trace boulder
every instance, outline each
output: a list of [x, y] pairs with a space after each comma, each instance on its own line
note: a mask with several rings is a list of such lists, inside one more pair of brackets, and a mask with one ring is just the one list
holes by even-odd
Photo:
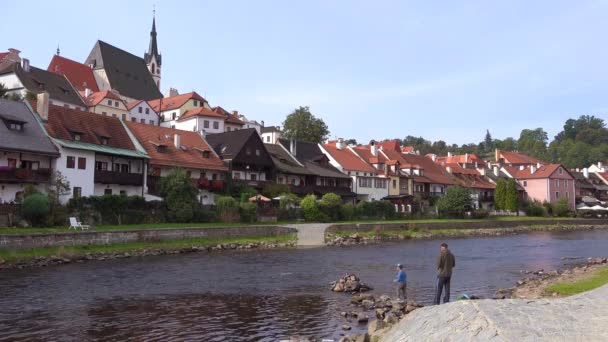
[[363, 314], [359, 314], [357, 317], [357, 322], [361, 324], [367, 323], [369, 321], [369, 317], [367, 315]]
[[386, 313], [385, 309], [381, 308], [377, 308], [375, 311], [376, 318], [380, 320], [384, 319], [385, 313]]
[[387, 327], [388, 325], [383, 321], [379, 319], [377, 320], [373, 320], [370, 322], [369, 323], [368, 328], [368, 332], [370, 335], [374, 335], [374, 333]]
[[375, 304], [374, 301], [365, 299], [361, 303], [361, 304], [366, 310], [370, 310], [373, 309]]
[[398, 323], [398, 319], [392, 312], [388, 312], [385, 314], [384, 323], [391, 325]]
[[368, 291], [372, 289], [369, 285], [362, 283], [356, 275], [352, 274], [348, 274], [334, 282], [330, 283], [330, 288], [335, 292], [347, 292], [351, 293], [358, 292], [363, 292]]
[[346, 331], [351, 330], [351, 327], [348, 325], [342, 325], [341, 329]]

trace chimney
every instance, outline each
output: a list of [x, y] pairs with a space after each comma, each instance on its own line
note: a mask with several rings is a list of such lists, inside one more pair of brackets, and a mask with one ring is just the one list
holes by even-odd
[[38, 114], [43, 121], [47, 121], [48, 119], [49, 105], [49, 93], [47, 92], [42, 92], [38, 94], [37, 93], [37, 97], [36, 110]]
[[169, 88], [169, 89], [165, 95], [165, 97], [171, 97], [179, 95], [179, 93], [177, 89], [175, 88]]
[[23, 58], [21, 61], [21, 65], [22, 69], [26, 72], [29, 72], [30, 70], [30, 64], [29, 59]]
[[603, 166], [603, 163], [602, 162], [598, 162], [597, 165], [600, 170], [600, 172], [605, 172], [605, 170]]
[[496, 148], [495, 151], [495, 161], [498, 162], [500, 158], [500, 150]]
[[233, 110], [232, 113], [234, 115], [238, 117], [239, 113], [237, 110]]
[[447, 172], [451, 174], [452, 174], [453, 170], [452, 171], [452, 167], [448, 166], [449, 167], [446, 167]]
[[537, 168], [537, 166], [535, 165], [531, 165], [530, 168], [530, 173], [533, 174], [536, 172]]
[[339, 150], [341, 150], [345, 148], [346, 147], [346, 143], [345, 145], [343, 138], [339, 138], [336, 142], [336, 148]]
[[468, 159], [469, 155], [468, 153], [465, 153], [465, 163], [468, 163]]
[[448, 157], [452, 157], [452, 152], [448, 152], [447, 155]]
[[432, 161], [435, 162], [436, 160], [436, 156], [437, 155], [433, 154], [431, 156]]
[[524, 165], [520, 165], [519, 170], [522, 171], [526, 168], [525, 167]]
[[499, 169], [497, 165], [494, 165], [493, 168], [493, 172], [496, 177], [500, 176], [499, 175]]
[[180, 135], [178, 134], [174, 134], [174, 145], [178, 150], [180, 147]]
[[539, 161], [536, 166], [538, 170], [539, 169], [540, 169], [542, 165]]
[[582, 170], [584, 178], [588, 179], [589, 177], [589, 173], [588, 168], [583, 168], [583, 170]]
[[370, 148], [371, 154], [375, 157], [379, 156], [378, 155], [378, 147], [375, 141], [373, 140], [371, 141], [370, 142]]
[[87, 88], [85, 88], [85, 98], [87, 98], [93, 93], [91, 89]]
[[290, 152], [293, 156], [297, 156], [297, 152], [296, 150], [297, 148], [297, 144], [295, 140], [293, 139], [291, 139], [290, 142]]
[[264, 127], [264, 120], [261, 120], [261, 126]]

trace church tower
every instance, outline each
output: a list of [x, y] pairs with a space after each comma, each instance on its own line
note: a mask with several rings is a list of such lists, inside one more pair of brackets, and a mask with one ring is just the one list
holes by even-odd
[[158, 88], [160, 89], [161, 69], [161, 65], [162, 61], [160, 53], [158, 52], [157, 41], [157, 34], [155, 24], [155, 14], [153, 17], [152, 29], [150, 33], [150, 41], [148, 51], [144, 55], [144, 59], [149, 70]]

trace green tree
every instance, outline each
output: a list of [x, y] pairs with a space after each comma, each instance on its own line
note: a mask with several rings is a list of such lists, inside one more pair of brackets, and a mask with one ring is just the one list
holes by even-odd
[[284, 184], [274, 183], [267, 183], [264, 187], [262, 191], [262, 194], [267, 197], [272, 199], [284, 193], [289, 193], [290, 189], [288, 185]]
[[348, 139], [344, 140], [345, 144], [350, 145], [357, 145], [357, 141], [358, 140], [350, 138], [352, 139]]
[[448, 189], [445, 195], [438, 200], [437, 205], [439, 212], [443, 215], [462, 217], [464, 213], [472, 208], [472, 202], [471, 191], [467, 188], [459, 186], [453, 186]]
[[197, 205], [197, 200], [198, 190], [191, 181], [183, 169], [174, 169], [170, 174], [163, 178], [161, 178], [161, 184], [160, 186], [161, 194], [167, 206], [169, 219], [176, 222], [190, 222], [194, 216], [194, 211]]
[[39, 226], [43, 224], [50, 210], [50, 206], [48, 197], [40, 193], [34, 193], [24, 199], [21, 210], [23, 216], [28, 220], [35, 226]]
[[494, 143], [492, 139], [492, 137], [489, 131], [487, 128], [486, 133], [484, 140], [484, 149], [487, 153], [488, 152], [494, 149]]
[[496, 184], [496, 187], [494, 193], [494, 201], [495, 209], [498, 210], [504, 210], [506, 206], [506, 196], [507, 186], [506, 182], [503, 178], [499, 178]]
[[518, 195], [517, 186], [516, 182], [514, 178], [510, 178], [507, 183], [506, 188], [504, 199], [504, 209], [514, 212], [518, 211]]
[[320, 210], [328, 217], [335, 221], [339, 220], [340, 216], [340, 208], [342, 204], [342, 200], [341, 197], [333, 193], [324, 194], [319, 202]]
[[568, 216], [569, 212], [570, 214], [570, 209], [568, 201], [566, 198], [562, 198], [551, 205], [553, 215], [555, 216], [562, 217]]
[[518, 141], [517, 145], [519, 152], [526, 154], [539, 159], [544, 159], [546, 155], [547, 149], [548, 136], [546, 132], [541, 128], [534, 129], [525, 129], [521, 131]]
[[321, 143], [326, 140], [330, 133], [327, 126], [323, 120], [314, 116], [310, 111], [308, 106], [303, 107], [301, 106], [289, 114], [283, 123], [283, 132], [282, 134], [284, 138], [313, 143]]

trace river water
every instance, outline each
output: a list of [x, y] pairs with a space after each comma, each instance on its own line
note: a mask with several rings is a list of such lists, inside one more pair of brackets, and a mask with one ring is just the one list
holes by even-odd
[[[412, 240], [400, 242], [364, 246], [279, 250], [223, 252], [97, 261], [38, 269], [0, 271], [0, 340], [111, 341], [178, 341], [187, 340], [210, 341], [275, 341], [292, 336], [319, 338], [340, 338], [340, 328], [345, 322], [338, 312], [348, 310], [349, 295], [333, 293], [328, 290], [328, 283], [347, 272], [357, 273], [362, 280], [375, 288], [372, 294], [393, 294], [394, 263], [403, 263], [408, 274], [408, 297], [428, 305], [432, 300], [435, 280], [434, 265], [441, 240]], [[463, 293], [491, 297], [498, 288], [512, 286], [522, 275], [521, 270], [556, 269], [567, 263], [575, 263], [583, 260], [560, 260], [565, 256], [593, 257], [606, 255], [608, 248], [608, 231], [581, 231], [564, 233], [539, 232], [505, 237], [450, 239], [446, 241], [457, 258], [452, 283], [452, 299]], [[353, 323], [353, 333], [366, 328]]]

